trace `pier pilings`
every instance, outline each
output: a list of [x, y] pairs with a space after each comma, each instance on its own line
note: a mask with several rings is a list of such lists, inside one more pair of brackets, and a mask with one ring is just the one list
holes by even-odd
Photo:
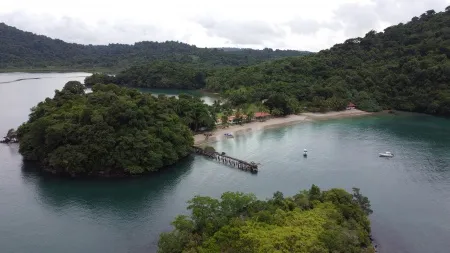
[[254, 173], [258, 172], [258, 166], [256, 163], [252, 162], [248, 162], [229, 156], [225, 155], [224, 153], [220, 153], [215, 151], [213, 152], [207, 151], [201, 147], [193, 146], [193, 152], [196, 154], [205, 156], [215, 160], [226, 165], [238, 168], [239, 169], [252, 172]]

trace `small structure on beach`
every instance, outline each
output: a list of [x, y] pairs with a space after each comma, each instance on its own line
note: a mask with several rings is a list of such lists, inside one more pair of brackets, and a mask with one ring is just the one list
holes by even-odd
[[349, 104], [347, 106], [347, 110], [351, 110], [356, 108], [356, 105], [351, 102], [349, 102]]
[[254, 114], [254, 118], [258, 120], [264, 120], [268, 119], [271, 115], [270, 113], [264, 112], [257, 112]]

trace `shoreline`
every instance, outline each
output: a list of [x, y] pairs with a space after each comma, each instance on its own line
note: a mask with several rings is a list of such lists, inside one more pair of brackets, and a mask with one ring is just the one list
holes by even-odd
[[369, 115], [373, 115], [373, 113], [366, 112], [356, 109], [352, 109], [354, 110], [339, 111], [323, 113], [302, 113], [298, 115], [289, 115], [285, 117], [276, 118], [272, 118], [262, 122], [258, 121], [254, 121], [250, 123], [246, 123], [242, 125], [234, 125], [224, 128], [218, 128], [211, 132], [212, 136], [210, 136], [207, 140], [204, 134], [198, 134], [194, 135], [194, 145], [200, 145], [208, 143], [211, 143], [227, 139], [224, 135], [226, 133], [230, 133], [234, 136], [240, 135], [251, 132], [273, 128], [277, 128], [286, 126], [293, 125], [305, 122], [311, 122], [323, 120], [348, 118], [365, 116]]

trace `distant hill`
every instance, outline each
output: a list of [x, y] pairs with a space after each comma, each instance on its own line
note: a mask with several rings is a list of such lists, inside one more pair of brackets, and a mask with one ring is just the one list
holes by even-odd
[[310, 53], [305, 51], [283, 50], [274, 50], [270, 49], [258, 50], [249, 49], [225, 50], [213, 48], [199, 48], [195, 46], [175, 41], [159, 42], [148, 41], [135, 43], [134, 45], [120, 44], [98, 45], [85, 45], [70, 43], [25, 31], [0, 23], [0, 69], [82, 69], [96, 69], [121, 70], [131, 65], [147, 63], [157, 60], [174, 61], [181, 63], [188, 63], [205, 67], [238, 66], [249, 65], [283, 57], [304, 55]]
[[256, 102], [268, 99], [267, 104], [273, 110], [282, 114], [288, 114], [304, 108], [323, 111], [344, 109], [351, 100], [358, 108], [370, 111], [377, 111], [383, 109], [392, 109], [450, 116], [450, 6], [443, 12], [437, 13], [433, 10], [429, 10], [405, 24], [401, 23], [387, 28], [382, 32], [369, 31], [364, 37], [350, 39], [329, 49], [304, 57], [291, 57], [250, 66], [235, 68], [222, 68], [206, 79], [206, 89], [224, 92], [231, 103], [237, 104]]

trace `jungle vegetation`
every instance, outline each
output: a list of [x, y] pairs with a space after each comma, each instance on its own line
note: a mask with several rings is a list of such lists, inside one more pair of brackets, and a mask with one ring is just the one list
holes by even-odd
[[264, 252], [345, 253], [375, 252], [370, 240], [370, 222], [367, 216], [372, 213], [369, 200], [361, 194], [359, 189], [353, 187], [353, 194], [349, 193], [342, 189], [333, 189], [322, 192], [319, 187], [313, 185], [310, 190], [302, 191], [291, 197], [286, 197], [280, 192], [274, 193], [272, 198], [265, 200], [259, 200], [252, 194], [246, 194], [238, 192], [224, 192], [220, 199], [202, 196], [197, 196], [188, 202], [188, 209], [192, 213], [188, 216], [184, 215], [177, 216], [173, 222], [174, 230], [160, 235], [158, 253], [205, 252], [234, 252], [245, 253]]
[[6, 71], [19, 69], [28, 71], [63, 70], [83, 70], [87, 71], [100, 70], [115, 72], [125, 69], [132, 65], [147, 64], [156, 61], [165, 61], [196, 65], [206, 68], [214, 68], [224, 66], [238, 66], [254, 64], [264, 61], [290, 56], [299, 56], [311, 53], [310, 52], [290, 50], [274, 50], [267, 48], [263, 50], [241, 49], [228, 50], [213, 48], [199, 48], [189, 44], [172, 41], [161, 42], [145, 41], [133, 44], [85, 45], [70, 43], [25, 31], [0, 23], [0, 70]]
[[437, 13], [432, 9], [404, 24], [402, 23], [387, 28], [382, 32], [369, 31], [364, 37], [353, 38], [313, 55], [286, 58], [250, 66], [221, 68], [206, 78], [206, 88], [210, 90], [221, 91], [231, 103], [237, 105], [245, 103], [267, 100], [268, 107], [282, 111], [282, 115], [306, 109], [312, 111], [342, 110], [351, 101], [359, 108], [368, 111], [378, 111], [382, 109], [391, 109], [449, 116], [450, 112], [450, 24], [450, 6], [443, 12]]
[[406, 23], [388, 27], [382, 32], [369, 31], [364, 37], [352, 38], [319, 53], [301, 57], [289, 57], [249, 66], [225, 67], [207, 70], [183, 64], [170, 64], [162, 62], [144, 66], [132, 67], [119, 74], [113, 82], [128, 86], [196, 89], [200, 88], [221, 93], [232, 106], [239, 107], [245, 104], [259, 103], [263, 102], [273, 115], [286, 115], [303, 111], [323, 112], [333, 110], [343, 110], [351, 102], [364, 111], [379, 111], [383, 109], [390, 109], [450, 116], [450, 26], [450, 7], [444, 12], [437, 13], [432, 9]]
[[100, 84], [93, 86], [92, 93], [85, 93], [85, 86], [78, 82], [72, 81], [67, 83], [61, 91], [56, 90], [53, 98], [49, 98], [32, 108], [28, 121], [19, 127], [17, 133], [20, 145], [19, 151], [23, 156], [25, 160], [39, 162], [45, 170], [55, 173], [76, 176], [117, 176], [138, 174], [155, 171], [165, 166], [171, 165], [189, 154], [193, 141], [192, 133], [201, 127], [214, 128], [215, 118], [210, 107], [202, 102], [199, 98], [183, 95], [178, 98], [162, 96], [157, 97], [134, 90], [117, 86], [112, 84], [106, 85]]

